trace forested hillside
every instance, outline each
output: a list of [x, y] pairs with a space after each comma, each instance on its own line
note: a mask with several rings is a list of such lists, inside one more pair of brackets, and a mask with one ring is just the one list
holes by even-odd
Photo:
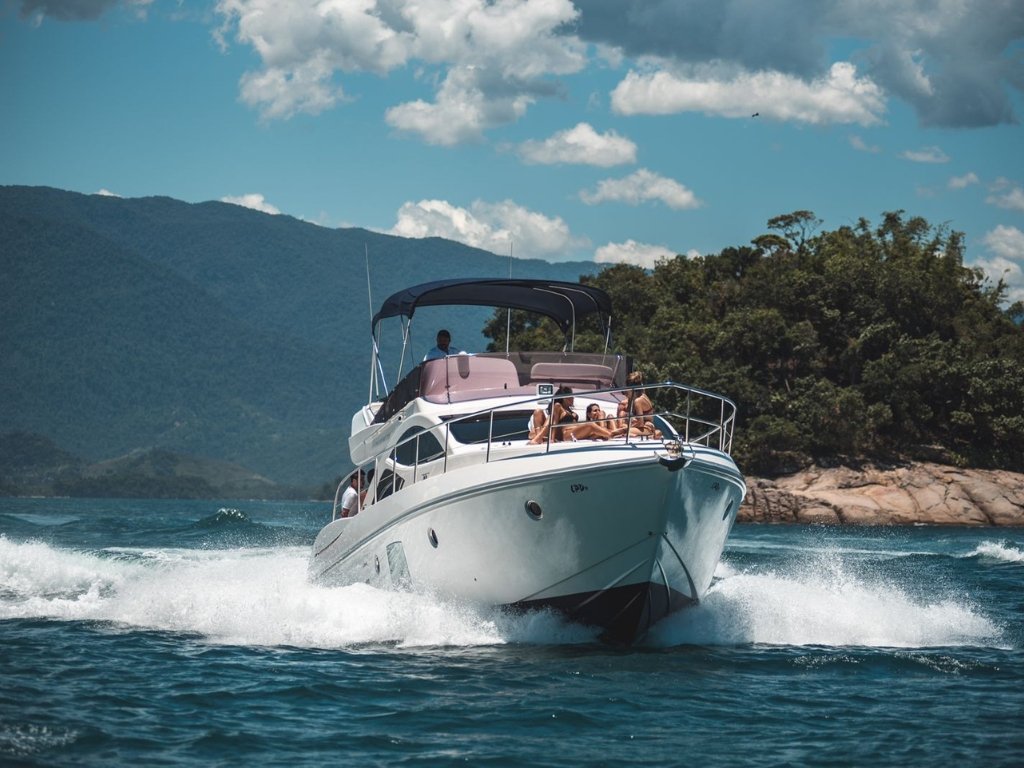
[[[611, 293], [616, 311], [615, 349], [632, 353], [649, 380], [675, 380], [726, 394], [739, 404], [736, 456], [749, 474], [791, 471], [812, 460], [908, 457], [938, 459], [953, 463], [1024, 471], [1024, 304], [1005, 307], [1003, 286], [986, 283], [980, 271], [965, 267], [962, 235], [897, 212], [887, 213], [876, 227], [863, 218], [856, 226], [817, 233], [820, 223], [811, 212], [801, 211], [768, 221], [769, 233], [746, 245], [696, 259], [680, 257], [662, 262], [651, 273], [625, 264], [606, 269], [590, 281]], [[553, 337], [552, 329], [519, 318], [513, 332], [526, 347], [541, 348]], [[504, 348], [505, 316], [499, 312], [487, 329], [497, 348]], [[583, 341], [598, 347], [598, 338]]]
[[[368, 253], [375, 302], [411, 283], [454, 276], [488, 276], [508, 274], [508, 259], [442, 239], [409, 240], [356, 229], [327, 229], [285, 216], [274, 216], [219, 202], [189, 204], [167, 198], [126, 199], [28, 187], [0, 187], [0, 432], [41, 435], [88, 463], [161, 448], [241, 464], [280, 484], [318, 484], [343, 469], [348, 459], [346, 439], [352, 412], [365, 399], [370, 346], [366, 270]], [[516, 276], [575, 280], [588, 265], [515, 260]], [[422, 328], [417, 342], [426, 349], [435, 329]], [[466, 314], [475, 330], [483, 323], [478, 312]]]
[[[23, 476], [44, 487], [56, 477], [117, 476], [123, 487], [132, 488], [136, 472], [167, 473], [167, 493], [200, 471], [167, 451], [232, 462], [259, 476], [211, 467], [202, 482], [266, 484], [311, 486], [335, 476], [348, 463], [346, 439], [351, 412], [365, 399], [369, 358], [366, 260], [369, 253], [374, 301], [413, 283], [455, 276], [507, 275], [509, 259], [441, 239], [409, 240], [356, 229], [331, 229], [222, 203], [189, 204], [165, 198], [122, 199], [27, 187], [0, 187], [0, 432]], [[675, 257], [648, 271], [620, 264], [595, 274], [596, 264], [515, 260], [515, 276], [591, 281], [610, 292], [616, 309], [614, 347], [632, 355], [650, 380], [673, 380], [724, 393], [739, 405], [736, 455], [751, 474], [792, 470], [812, 460], [902, 456], [1024, 471], [1024, 305], [1005, 306], [1003, 289], [965, 266], [961, 235], [898, 212], [827, 232], [809, 211], [777, 216], [754, 243], [698, 258]], [[506, 314], [498, 313], [474, 339], [486, 315], [475, 309], [449, 313], [445, 322], [462, 329], [457, 345], [477, 349], [487, 337], [504, 349]], [[550, 328], [516, 316], [512, 332], [524, 349], [560, 344]], [[429, 346], [434, 327], [418, 328], [418, 346]], [[582, 335], [576, 347], [599, 346], [599, 339]]]

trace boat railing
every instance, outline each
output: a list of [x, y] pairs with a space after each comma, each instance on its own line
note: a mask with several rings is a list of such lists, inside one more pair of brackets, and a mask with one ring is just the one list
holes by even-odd
[[[538, 395], [490, 406], [422, 429], [363, 463], [359, 469], [373, 474], [365, 489], [360, 484], [358, 492], [369, 491], [364, 505], [369, 505], [401, 490], [407, 483], [415, 484], [420, 477], [420, 466], [432, 464], [431, 475], [448, 472], [452, 445], [479, 445], [483, 450], [478, 463], [488, 463], [493, 460], [494, 446], [528, 445], [530, 419], [541, 403], [550, 410], [550, 401], [572, 397], [617, 405], [618, 398], [628, 396], [629, 392], [620, 387], [577, 391], [561, 395]], [[737, 407], [730, 399], [709, 391], [671, 382], [637, 387], [645, 393], [656, 408], [650, 415], [661, 436], [638, 435], [632, 427], [644, 417], [632, 414], [623, 417], [626, 429], [621, 437], [606, 441], [580, 441], [595, 449], [620, 447], [624, 444], [659, 441], [670, 451], [683, 452], [701, 446], [731, 454]], [[529, 446], [540, 455], [562, 449], [567, 441], [554, 440], [555, 429], [548, 429], [545, 441]], [[338, 512], [339, 498], [352, 475], [347, 475], [335, 495], [335, 516]], [[454, 437], [452, 431], [461, 431], [477, 438], [467, 440]], [[467, 466], [464, 454], [459, 457], [458, 468]], [[608, 417], [607, 422], [620, 421], [615, 417]]]

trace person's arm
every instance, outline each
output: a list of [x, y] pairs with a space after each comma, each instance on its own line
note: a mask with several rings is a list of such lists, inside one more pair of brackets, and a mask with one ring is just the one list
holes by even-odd
[[547, 424], [547, 411], [543, 409], [537, 408], [531, 416], [529, 422], [528, 438], [531, 439], [542, 433]]

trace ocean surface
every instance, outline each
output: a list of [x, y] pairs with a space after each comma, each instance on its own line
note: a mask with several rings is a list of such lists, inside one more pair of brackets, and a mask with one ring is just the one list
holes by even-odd
[[421, 595], [382, 592], [362, 585], [327, 590], [307, 582], [309, 544], [330, 513], [327, 503], [0, 499], [0, 765], [358, 765], [613, 766], [943, 765], [1018, 766], [1024, 764], [1024, 531], [1007, 529], [780, 527], [738, 525], [731, 537], [714, 583], [702, 605], [662, 621], [642, 647], [621, 651], [598, 644], [594, 632], [547, 615], [513, 616]]

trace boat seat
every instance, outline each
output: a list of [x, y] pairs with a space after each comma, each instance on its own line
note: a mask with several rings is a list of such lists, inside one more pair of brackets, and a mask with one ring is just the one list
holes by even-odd
[[431, 402], [440, 402], [470, 399], [474, 396], [494, 395], [496, 390], [512, 393], [519, 393], [521, 389], [518, 375], [515, 365], [511, 360], [461, 354], [424, 362], [420, 383], [420, 395]]
[[531, 371], [531, 382], [548, 382], [556, 384], [579, 385], [588, 385], [594, 388], [609, 387], [613, 385], [613, 369], [609, 366], [586, 363], [571, 363], [541, 362], [533, 365]]
[[472, 390], [515, 389], [519, 387], [519, 379], [515, 365], [510, 359], [479, 357], [466, 355], [449, 356], [449, 386], [451, 390], [464, 391]]
[[447, 368], [446, 364], [447, 358], [437, 358], [423, 362], [420, 377], [420, 395], [426, 399], [435, 402], [444, 402], [447, 397]]

